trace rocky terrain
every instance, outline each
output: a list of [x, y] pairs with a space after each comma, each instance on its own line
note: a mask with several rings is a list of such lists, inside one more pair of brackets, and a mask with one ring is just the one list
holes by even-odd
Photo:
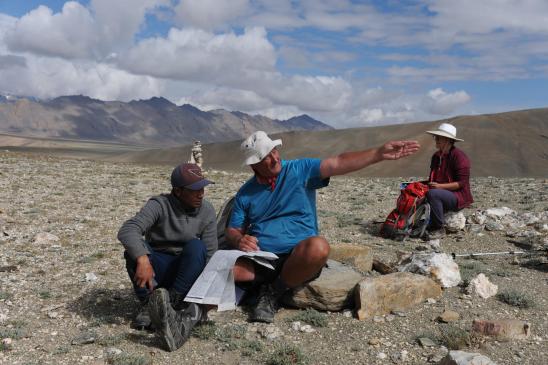
[[[175, 353], [165, 352], [153, 333], [131, 329], [130, 323], [138, 308], [125, 272], [122, 246], [116, 241], [116, 233], [122, 222], [134, 214], [151, 195], [168, 191], [171, 167], [71, 160], [0, 151], [0, 354], [0, 364], [15, 365], [62, 364], [277, 364], [437, 364], [451, 347], [483, 354], [498, 364], [548, 364], [548, 269], [545, 255], [501, 255], [455, 258], [464, 282], [482, 272], [498, 287], [499, 295], [485, 299], [464, 293], [461, 285], [444, 289], [441, 297], [424, 301], [403, 311], [358, 321], [351, 309], [335, 312], [315, 312], [287, 308], [280, 310], [273, 325], [247, 323], [247, 314], [242, 310], [210, 314], [211, 323], [197, 328], [192, 338]], [[472, 180], [475, 203], [463, 212], [468, 222], [466, 228], [442, 237], [436, 250], [447, 253], [495, 252], [533, 249], [545, 246], [548, 233], [548, 181], [544, 178], [505, 178], [485, 177]], [[378, 237], [379, 224], [394, 207], [400, 181], [411, 178], [338, 177], [318, 193], [318, 212], [322, 234], [332, 243], [371, 247], [375, 258], [387, 264], [396, 262], [403, 253], [432, 251], [433, 243], [414, 239], [398, 242]], [[525, 339], [499, 340], [469, 336], [473, 319], [497, 320], [515, 319], [529, 322], [531, 334]], [[207, 190], [207, 197], [217, 209], [250, 175], [210, 170], [207, 176], [218, 183]], [[481, 223], [472, 219], [476, 212], [506, 206], [514, 211], [505, 219]], [[437, 318], [448, 310], [458, 313], [444, 317], [442, 324]], [[366, 277], [381, 277], [380, 272], [365, 272]]]

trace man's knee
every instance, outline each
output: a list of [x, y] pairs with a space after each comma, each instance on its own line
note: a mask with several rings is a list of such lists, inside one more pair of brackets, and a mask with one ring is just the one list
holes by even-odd
[[248, 259], [243, 258], [239, 258], [236, 262], [233, 269], [234, 279], [237, 282], [246, 282], [255, 280], [255, 275], [254, 264]]
[[312, 261], [327, 261], [328, 255], [329, 257], [330, 248], [329, 244], [325, 238], [319, 236], [315, 236], [308, 239], [304, 241], [304, 245], [303, 250], [298, 254], [301, 254], [308, 259]]
[[197, 260], [202, 261], [205, 263], [205, 261], [207, 257], [207, 250], [205, 245], [201, 240], [197, 239], [194, 239], [189, 241], [185, 244], [183, 253], [185, 253], [189, 255]]

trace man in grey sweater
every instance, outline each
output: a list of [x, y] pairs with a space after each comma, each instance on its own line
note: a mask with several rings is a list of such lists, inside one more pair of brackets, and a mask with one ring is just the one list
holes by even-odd
[[171, 176], [172, 190], [170, 194], [164, 194], [152, 197], [136, 215], [124, 223], [118, 233], [118, 238], [125, 248], [126, 267], [137, 296], [142, 304], [142, 308], [133, 324], [138, 327], [148, 327], [151, 323], [164, 341], [170, 351], [176, 350], [187, 340], [192, 328], [205, 314], [205, 309], [194, 303], [185, 303], [184, 298], [218, 246], [214, 207], [204, 199], [204, 187], [214, 182], [205, 179], [200, 168], [196, 164], [184, 163], [174, 169]]

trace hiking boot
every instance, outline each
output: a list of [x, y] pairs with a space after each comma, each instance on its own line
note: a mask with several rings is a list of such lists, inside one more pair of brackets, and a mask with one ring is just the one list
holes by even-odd
[[151, 327], [151, 319], [149, 314], [147, 305], [143, 304], [140, 309], [137, 315], [133, 320], [131, 324], [131, 327], [138, 330], [145, 330]]
[[440, 229], [432, 230], [427, 230], [424, 236], [425, 240], [428, 241], [436, 239], [440, 239], [444, 237], [445, 237], [446, 233], [444, 228], [438, 228]]
[[[183, 310], [177, 311], [171, 306], [169, 292], [163, 288], [159, 288], [154, 291], [149, 300], [149, 311], [152, 324], [162, 339], [169, 351], [174, 351], [181, 347], [186, 342], [190, 336], [190, 332], [198, 320], [192, 319], [191, 314]], [[201, 315], [200, 308], [196, 311]]]
[[257, 302], [250, 316], [250, 322], [256, 322], [273, 323], [275, 314], [279, 308], [278, 301], [282, 294], [276, 292], [272, 286], [268, 284], [263, 284], [260, 289], [257, 300]]

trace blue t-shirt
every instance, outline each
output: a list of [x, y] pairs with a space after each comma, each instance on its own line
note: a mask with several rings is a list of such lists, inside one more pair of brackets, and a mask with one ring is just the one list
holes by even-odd
[[230, 221], [229, 227], [244, 229], [245, 233], [258, 238], [260, 250], [276, 253], [287, 253], [299, 242], [312, 236], [318, 236], [318, 227], [316, 209], [316, 190], [329, 185], [329, 178], [321, 179], [320, 174], [320, 159], [302, 159], [298, 160], [281, 160], [282, 168], [273, 191], [268, 184], [259, 184], [255, 176], [248, 180], [237, 193]]

